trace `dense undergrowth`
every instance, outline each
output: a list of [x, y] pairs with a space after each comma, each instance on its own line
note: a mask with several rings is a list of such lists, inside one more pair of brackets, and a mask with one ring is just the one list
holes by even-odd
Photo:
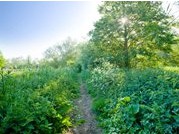
[[89, 92], [93, 97], [93, 108], [97, 115], [97, 117], [101, 127], [103, 128], [106, 134], [116, 134], [120, 133], [139, 134], [156, 134], [154, 133], [163, 134], [176, 134], [179, 130], [179, 100], [178, 102], [179, 94], [179, 72], [175, 68], [175, 73], [171, 71], [167, 71], [162, 69], [134, 69], [126, 70], [117, 68], [110, 64], [105, 62], [102, 66], [98, 66], [91, 71], [86, 73], [88, 77]]
[[0, 87], [0, 133], [8, 134], [9, 133], [24, 133], [22, 134], [39, 133], [49, 134], [56, 133], [61, 133], [65, 129], [73, 125], [73, 121], [71, 118], [71, 114], [73, 110], [73, 104], [72, 100], [79, 95], [77, 77], [76, 72], [69, 68], [64, 69], [64, 68], [60, 69], [46, 68], [40, 68], [36, 69], [11, 72], [1, 70]]

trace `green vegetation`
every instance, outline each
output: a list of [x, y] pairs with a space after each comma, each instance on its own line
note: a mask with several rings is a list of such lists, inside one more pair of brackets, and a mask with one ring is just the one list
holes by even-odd
[[164, 52], [167, 54], [170, 50], [171, 44], [175, 43], [174, 42], [173, 35], [171, 31], [170, 18], [165, 13], [161, 6], [161, 2], [104, 2], [104, 4], [100, 6], [99, 11], [103, 17], [98, 21], [97, 21], [95, 25], [95, 29], [91, 32], [91, 36], [92, 36], [91, 40], [99, 50], [102, 50], [103, 54], [108, 55], [108, 59], [115, 64], [119, 65], [121, 67], [134, 67], [141, 62], [147, 61], [148, 60], [152, 60], [154, 65], [156, 60], [161, 59], [160, 53]]
[[[44, 52], [44, 58], [38, 61], [34, 61], [29, 57], [26, 59], [20, 58], [16, 58], [9, 60], [5, 60], [0, 52], [0, 133], [4, 134], [15, 133], [20, 133], [31, 134], [29, 133], [52, 134], [63, 133], [63, 131], [80, 123], [73, 117], [75, 110], [74, 100], [79, 97], [79, 78], [87, 84], [88, 90], [93, 99], [93, 111], [96, 113], [99, 124], [106, 134], [121, 134], [125, 133], [134, 134], [177, 134], [179, 131], [179, 48], [179, 35], [172, 30], [173, 27], [177, 28], [179, 23], [177, 19], [167, 13], [162, 7], [162, 2], [152, 2], [147, 1], [143, 2], [104, 2], [99, 7], [99, 11], [101, 15], [101, 19], [94, 24], [94, 28], [90, 33], [90, 40], [85, 42], [79, 43], [69, 39], [48, 49]], [[85, 122], [82, 118], [81, 122]]]
[[27, 70], [20, 72], [22, 73], [14, 72], [10, 73], [2, 70], [1, 73], [1, 84], [3, 85], [0, 89], [1, 93], [0, 108], [0, 133], [20, 133], [18, 132], [25, 133], [57, 133], [62, 132], [64, 128], [72, 127], [72, 120], [70, 115], [73, 109], [73, 104], [72, 100], [78, 96], [78, 88], [77, 79], [74, 71], [70, 71], [70, 69], [63, 69], [43, 68], [45, 69], [40, 68], [37, 70], [33, 70], [29, 71]]
[[[178, 61], [179, 57], [178, 52], [179, 39], [177, 34], [172, 31], [172, 27], [175, 26], [179, 22], [171, 23], [176, 19], [168, 15], [166, 11], [162, 9], [161, 2], [105, 2], [98, 8], [102, 16], [100, 20], [96, 22], [94, 30], [90, 32], [91, 38], [87, 46], [82, 51], [83, 55], [81, 59], [82, 62], [87, 68], [83, 75], [85, 80], [87, 80], [89, 92], [93, 98], [93, 109], [97, 116], [100, 125], [106, 134], [116, 134], [120, 133], [139, 134], [157, 133], [161, 134], [166, 133], [176, 134], [179, 130], [179, 78], [179, 66]], [[87, 56], [89, 58], [84, 60]]]
[[5, 60], [1, 52], [0, 53], [0, 68], [4, 66], [5, 62]]
[[101, 67], [96, 68], [91, 72], [91, 76], [88, 82], [90, 87], [89, 91], [92, 95], [94, 99], [94, 109], [96, 112], [100, 125], [104, 129], [107, 134], [112, 133], [161, 133], [177, 133], [179, 125], [178, 119], [179, 115], [179, 104], [178, 100], [179, 96], [179, 72], [177, 73], [170, 72], [158, 69], [150, 69], [140, 70], [132, 69], [127, 71], [116, 68], [108, 63], [104, 63]]

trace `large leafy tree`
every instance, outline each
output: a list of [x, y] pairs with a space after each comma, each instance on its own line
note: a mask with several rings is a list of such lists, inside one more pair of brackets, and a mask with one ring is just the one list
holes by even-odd
[[140, 58], [146, 56], [148, 61], [153, 57], [157, 57], [159, 52], [163, 52], [168, 53], [170, 49], [170, 46], [173, 42], [173, 35], [171, 31], [170, 22], [170, 16], [167, 15], [161, 5], [163, 4], [160, 2], [148, 2], [150, 1], [142, 2], [125, 2], [119, 1], [121, 2], [105, 2], [99, 7], [99, 11], [102, 16], [100, 20], [95, 23], [95, 29], [90, 32], [91, 37], [91, 41], [95, 44], [96, 48], [102, 52], [107, 54], [111, 61], [117, 62], [118, 65], [129, 68], [133, 62]]

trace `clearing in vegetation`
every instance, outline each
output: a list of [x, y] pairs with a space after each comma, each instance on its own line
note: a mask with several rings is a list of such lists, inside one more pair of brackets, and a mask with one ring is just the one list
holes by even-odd
[[[95, 118], [95, 116], [92, 110], [92, 102], [91, 98], [87, 92], [86, 86], [85, 83], [81, 83], [80, 90], [80, 98], [77, 99], [75, 104], [76, 104], [77, 111], [80, 117], [83, 121], [82, 120], [82, 124], [81, 124], [75, 128], [71, 129], [71, 133], [74, 134], [102, 134], [102, 130], [99, 127]], [[70, 133], [69, 131], [68, 133]]]

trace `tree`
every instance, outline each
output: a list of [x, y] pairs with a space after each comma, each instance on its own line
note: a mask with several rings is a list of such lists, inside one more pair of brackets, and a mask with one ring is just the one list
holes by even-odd
[[10, 67], [14, 67], [12, 68], [18, 69], [29, 68], [29, 69], [34, 67], [35, 63], [35, 61], [32, 61], [31, 57], [29, 56], [27, 56], [27, 58], [20, 57], [16, 57], [8, 60], [7, 62], [7, 66]]
[[121, 66], [129, 68], [134, 58], [137, 59], [140, 55], [148, 57], [147, 59], [149, 60], [153, 57], [157, 57], [157, 52], [162, 51], [168, 53], [170, 49], [170, 46], [173, 42], [173, 35], [171, 31], [171, 26], [169, 25], [170, 21], [170, 16], [168, 16], [162, 8], [162, 2], [148, 2], [150, 1], [142, 2], [125, 2], [119, 1], [121, 2], [105, 2], [99, 7], [99, 11], [102, 16], [100, 20], [95, 23], [95, 29], [90, 32], [91, 38], [91, 42], [93, 42], [101, 52], [109, 54], [119, 66]]
[[77, 53], [75, 48], [77, 43], [70, 38], [66, 39], [65, 41], [47, 49], [44, 53], [44, 57], [46, 61], [50, 63], [52, 66], [56, 68], [60, 66], [69, 64], [73, 64], [72, 61], [73, 63], [77, 55], [75, 54]]

